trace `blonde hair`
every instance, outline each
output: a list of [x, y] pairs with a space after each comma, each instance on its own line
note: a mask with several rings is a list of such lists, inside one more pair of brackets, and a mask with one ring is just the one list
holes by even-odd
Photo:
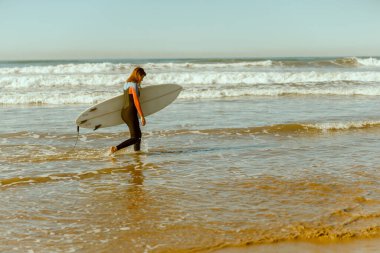
[[139, 84], [140, 84], [144, 76], [145, 78], [146, 74], [143, 68], [139, 67], [136, 67], [132, 72], [128, 79], [127, 78], [127, 82], [133, 82]]

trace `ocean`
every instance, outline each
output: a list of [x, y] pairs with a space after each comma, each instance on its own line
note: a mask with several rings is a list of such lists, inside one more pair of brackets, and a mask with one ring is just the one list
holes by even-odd
[[[143, 59], [38, 61], [0, 62], [0, 252], [208, 252], [230, 246], [240, 246], [294, 240], [314, 240], [333, 241], [343, 239], [379, 237], [380, 230], [380, 57], [347, 57], [343, 58]], [[142, 151], [136, 154], [131, 147], [114, 156], [108, 156], [107, 150], [128, 138], [128, 128], [124, 125], [97, 130], [81, 129], [77, 136], [75, 118], [91, 105], [120, 94], [125, 80], [135, 66], [142, 66], [148, 74], [141, 85], [178, 84], [184, 88], [175, 102], [163, 110], [146, 118], [148, 124], [143, 127]]]

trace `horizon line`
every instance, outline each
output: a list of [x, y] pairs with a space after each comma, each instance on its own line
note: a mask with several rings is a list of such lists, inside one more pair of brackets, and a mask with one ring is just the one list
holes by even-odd
[[380, 58], [380, 55], [337, 55], [335, 56], [269, 56], [255, 57], [251, 56], [243, 57], [186, 57], [142, 57], [138, 58], [134, 57], [110, 57], [88, 58], [55, 58], [57, 59], [49, 58], [39, 58], [41, 59], [36, 58], [26, 59], [20, 60], [22, 59], [16, 59], [0, 60], [0, 63], [25, 62], [49, 62], [72, 61], [104, 61], [108, 60], [112, 61], [121, 60], [135, 60], [133, 61], [142, 60], [200, 60], [198, 59], [205, 60], [218, 60], [222, 59], [233, 60], [245, 59], [249, 60], [270, 59], [291, 59], [314, 58], [318, 59], [341, 58], [360, 58], [364, 57], [369, 58]]

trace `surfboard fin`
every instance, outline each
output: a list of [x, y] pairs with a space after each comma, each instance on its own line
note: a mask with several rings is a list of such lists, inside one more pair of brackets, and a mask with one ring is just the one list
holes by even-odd
[[[84, 120], [80, 122], [79, 125], [83, 124], [88, 121], [86, 120]], [[78, 127], [79, 127], [79, 126], [78, 125]]]
[[90, 109], [90, 112], [92, 112], [96, 110], [97, 110], [96, 106], [95, 108]]
[[96, 125], [94, 129], [94, 131], [101, 127], [101, 124], [97, 125]]

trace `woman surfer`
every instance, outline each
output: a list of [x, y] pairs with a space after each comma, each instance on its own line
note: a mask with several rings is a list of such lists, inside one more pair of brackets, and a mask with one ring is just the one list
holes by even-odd
[[138, 117], [138, 113], [141, 119], [141, 125], [145, 126], [146, 123], [139, 99], [140, 91], [140, 85], [146, 74], [143, 68], [139, 67], [134, 69], [124, 85], [124, 105], [121, 112], [121, 116], [123, 120], [127, 125], [129, 129], [130, 133], [130, 138], [116, 146], [112, 146], [110, 149], [110, 155], [117, 151], [124, 148], [134, 144], [134, 150], [139, 152], [141, 141], [141, 132]]

